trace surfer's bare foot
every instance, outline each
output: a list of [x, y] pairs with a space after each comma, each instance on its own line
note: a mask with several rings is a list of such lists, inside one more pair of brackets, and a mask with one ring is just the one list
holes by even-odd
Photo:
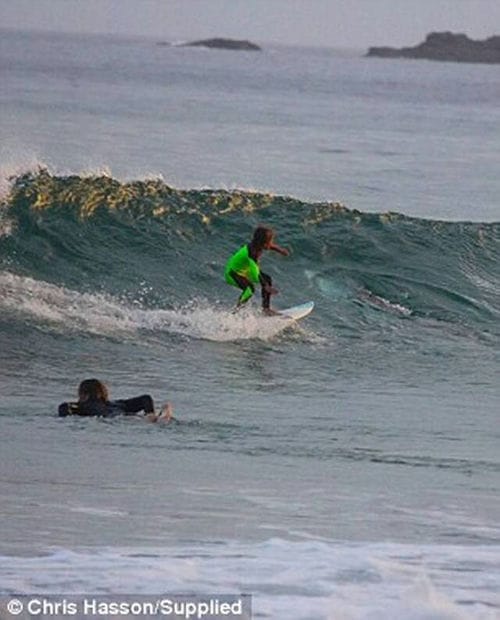
[[171, 403], [168, 402], [164, 405], [163, 405], [158, 414], [154, 413], [148, 413], [143, 417], [148, 421], [154, 423], [158, 422], [162, 422], [166, 423], [170, 421], [173, 417], [173, 407]]
[[167, 402], [161, 409], [159, 414], [157, 417], [157, 421], [160, 422], [167, 422], [171, 420], [173, 416], [173, 407], [171, 403]]
[[273, 309], [269, 308], [265, 308], [264, 307], [263, 312], [266, 316], [275, 316], [280, 314], [279, 312]]

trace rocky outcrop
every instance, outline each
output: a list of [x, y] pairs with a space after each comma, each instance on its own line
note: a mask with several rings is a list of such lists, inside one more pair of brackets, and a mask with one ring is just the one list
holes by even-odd
[[472, 40], [464, 34], [456, 34], [450, 32], [430, 33], [424, 42], [414, 47], [397, 48], [385, 47], [370, 47], [366, 56], [372, 57], [395, 58], [427, 59], [431, 60], [476, 63], [500, 63], [500, 36], [493, 36], [485, 40]]
[[258, 45], [246, 40], [239, 40], [220, 38], [213, 38], [209, 39], [201, 40], [186, 43], [182, 46], [190, 46], [203, 47], [228, 50], [251, 51], [261, 51], [261, 49]]

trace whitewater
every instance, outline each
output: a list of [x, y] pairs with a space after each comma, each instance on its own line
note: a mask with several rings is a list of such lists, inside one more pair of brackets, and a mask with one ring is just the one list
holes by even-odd
[[[155, 40], [1, 32], [0, 143], [0, 519], [0, 593], [251, 594], [254, 616], [281, 619], [408, 620], [493, 619], [500, 615], [499, 471], [500, 251], [498, 140], [500, 81], [493, 67], [365, 59], [362, 54], [300, 48], [269, 48], [260, 55], [157, 46]], [[262, 264], [279, 288], [276, 308], [315, 300], [315, 312], [299, 323], [262, 317], [257, 297], [242, 312], [231, 314], [238, 292], [223, 282], [224, 263], [261, 222], [274, 228], [289, 257], [266, 254]], [[94, 376], [106, 382], [114, 399], [150, 392], [158, 405], [172, 400], [177, 422], [161, 427], [136, 419], [56, 418], [58, 403], [75, 398], [79, 381]]]

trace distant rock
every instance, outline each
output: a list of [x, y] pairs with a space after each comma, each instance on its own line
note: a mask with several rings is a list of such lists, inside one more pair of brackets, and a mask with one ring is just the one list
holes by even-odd
[[209, 48], [230, 50], [251, 51], [261, 51], [261, 49], [258, 45], [246, 40], [238, 40], [222, 38], [213, 38], [209, 39], [201, 40], [186, 43], [182, 46], [206, 47]]
[[493, 36], [482, 41], [469, 39], [466, 34], [455, 34], [451, 32], [435, 32], [427, 35], [426, 40], [415, 47], [396, 48], [386, 47], [370, 47], [366, 56], [373, 57], [396, 58], [427, 59], [431, 60], [476, 63], [500, 63], [500, 36]]

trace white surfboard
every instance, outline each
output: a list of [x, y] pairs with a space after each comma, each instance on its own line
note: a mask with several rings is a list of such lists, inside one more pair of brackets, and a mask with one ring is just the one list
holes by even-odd
[[311, 313], [314, 307], [314, 301], [310, 301], [305, 303], [285, 309], [279, 310], [277, 316], [281, 316], [287, 318], [298, 320], [306, 316]]

